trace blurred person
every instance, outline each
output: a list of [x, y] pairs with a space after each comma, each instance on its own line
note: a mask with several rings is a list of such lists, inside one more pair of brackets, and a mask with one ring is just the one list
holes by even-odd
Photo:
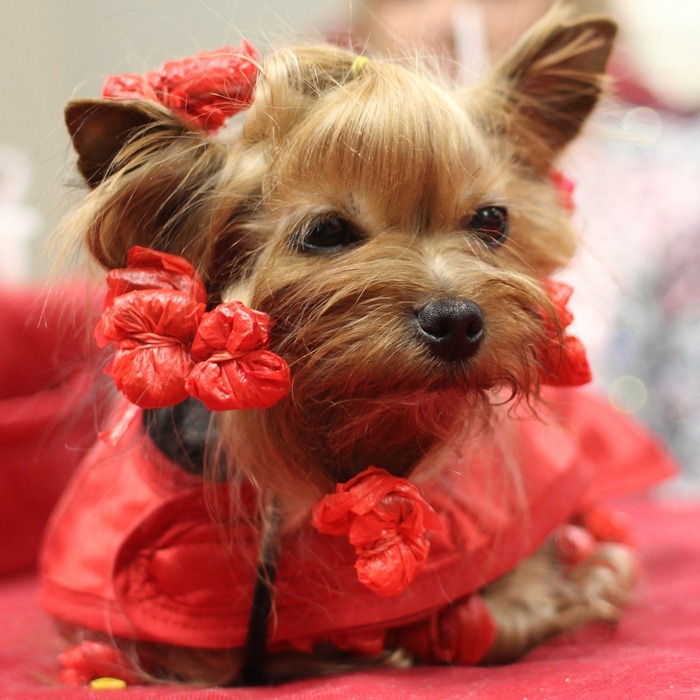
[[[587, 326], [578, 331], [595, 339], [595, 362], [599, 383], [621, 410], [638, 415], [666, 440], [684, 467], [682, 478], [675, 488], [700, 493], [700, 230], [700, 120], [697, 115], [679, 115], [655, 100], [651, 102], [618, 101], [607, 117], [608, 135], [589, 140], [588, 151], [574, 151], [569, 159], [573, 176], [579, 180], [579, 209], [586, 222], [586, 241], [575, 272], [582, 281], [595, 270], [595, 286], [580, 284], [587, 311], [577, 316]], [[594, 161], [604, 157], [605, 168], [601, 170]]]
[[442, 73], [459, 82], [469, 81], [489, 64], [490, 59], [500, 56], [529, 26], [553, 5], [553, 0], [411, 0], [366, 0], [357, 5], [351, 18], [352, 34], [357, 37], [363, 37], [372, 50], [393, 56], [418, 52], [422, 57], [435, 60]]

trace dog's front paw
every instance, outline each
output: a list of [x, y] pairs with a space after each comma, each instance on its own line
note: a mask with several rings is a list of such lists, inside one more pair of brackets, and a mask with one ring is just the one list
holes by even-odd
[[496, 638], [482, 663], [505, 663], [515, 660], [531, 649], [559, 634], [570, 632], [593, 622], [618, 623], [623, 605], [628, 599], [636, 579], [637, 565], [636, 555], [629, 547], [620, 544], [604, 543], [596, 547], [590, 555], [574, 566], [566, 565], [552, 544], [547, 546], [523, 562], [519, 567], [485, 589], [483, 593], [484, 600], [492, 615], [497, 629]]

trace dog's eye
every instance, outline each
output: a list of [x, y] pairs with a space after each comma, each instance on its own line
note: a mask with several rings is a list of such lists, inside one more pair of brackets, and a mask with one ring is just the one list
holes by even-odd
[[494, 248], [503, 244], [508, 237], [509, 227], [508, 213], [506, 207], [496, 206], [489, 206], [478, 209], [474, 215], [468, 222], [466, 226], [467, 230], [474, 233], [489, 247]]
[[347, 221], [339, 217], [334, 216], [314, 223], [303, 235], [300, 242], [300, 248], [306, 252], [326, 254], [339, 251], [360, 241], [360, 236], [356, 229]]

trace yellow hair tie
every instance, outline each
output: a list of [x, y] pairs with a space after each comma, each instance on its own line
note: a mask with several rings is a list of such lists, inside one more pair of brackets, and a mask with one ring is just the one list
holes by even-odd
[[89, 685], [91, 689], [98, 690], [119, 690], [127, 688], [127, 683], [120, 679], [109, 677], [101, 677], [91, 681]]
[[356, 56], [352, 64], [350, 71], [352, 76], [354, 79], [358, 78], [363, 69], [365, 65], [369, 60], [366, 56]]

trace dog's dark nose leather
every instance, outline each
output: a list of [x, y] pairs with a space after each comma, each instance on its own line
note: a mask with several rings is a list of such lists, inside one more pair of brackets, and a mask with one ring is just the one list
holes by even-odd
[[472, 301], [453, 298], [432, 301], [416, 311], [417, 324], [423, 338], [435, 355], [449, 361], [457, 361], [469, 358], [477, 352], [484, 335], [484, 318], [480, 307]]

